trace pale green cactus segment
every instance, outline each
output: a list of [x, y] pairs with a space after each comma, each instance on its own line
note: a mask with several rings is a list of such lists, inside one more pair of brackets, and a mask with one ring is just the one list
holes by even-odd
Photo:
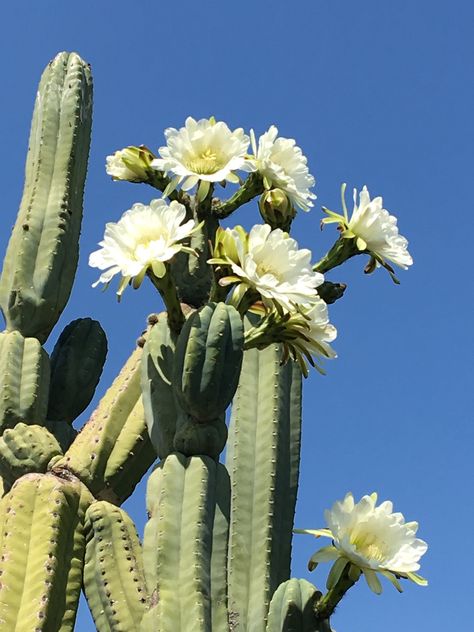
[[44, 427], [36, 425], [28, 425], [19, 422], [13, 429], [6, 429], [0, 439], [0, 474], [3, 478], [6, 485], [10, 486], [15, 480], [28, 473], [44, 473], [51, 459], [55, 456], [62, 454], [60, 446], [54, 436]]
[[233, 306], [221, 303], [210, 303], [198, 311], [191, 314], [185, 323], [177, 341], [173, 378], [173, 384], [177, 400], [186, 412], [201, 421], [212, 420], [223, 414], [231, 401], [237, 387], [243, 356], [243, 325], [240, 315]]
[[141, 383], [145, 418], [150, 438], [158, 456], [163, 459], [174, 450], [173, 443], [176, 428], [177, 408], [172, 386], [172, 380], [175, 346], [175, 337], [171, 332], [168, 326], [166, 313], [162, 313], [147, 335], [147, 339], [143, 349]]
[[147, 608], [147, 596], [143, 566], [141, 545], [132, 521], [125, 511], [105, 501], [92, 503], [86, 512], [85, 523], [86, 547], [84, 570], [84, 591], [98, 632], [133, 632], [139, 630], [140, 621]]
[[200, 422], [180, 409], [177, 417], [176, 432], [174, 439], [174, 450], [187, 456], [202, 455], [209, 456], [217, 460], [226, 443], [228, 432], [224, 413], [215, 419]]
[[296, 498], [300, 445], [301, 411], [301, 374], [295, 362], [280, 366], [281, 353], [278, 346], [274, 345], [260, 351], [253, 349], [245, 352], [240, 382], [233, 402], [226, 461], [231, 478], [232, 500], [229, 552], [229, 616], [245, 629], [249, 626], [256, 632], [264, 630], [270, 600], [278, 585], [290, 577], [291, 537]]
[[98, 497], [107, 499], [111, 497], [114, 502], [121, 503], [131, 495], [135, 487], [156, 459], [157, 455], [149, 437], [145, 421], [145, 415], [142, 400], [140, 397], [134, 406], [117, 438], [114, 446], [108, 458], [103, 478], [105, 487], [98, 493]]
[[211, 628], [211, 570], [212, 532], [215, 512], [217, 464], [209, 457], [195, 456], [187, 458], [177, 453], [168, 456], [150, 476], [147, 494], [147, 507], [150, 519], [145, 528], [144, 543], [144, 557], [145, 573], [152, 606], [156, 611], [155, 629], [161, 632], [208, 632]]
[[57, 321], [70, 295], [78, 260], [78, 245], [82, 215], [83, 190], [86, 174], [92, 115], [92, 82], [90, 68], [77, 54], [63, 52], [56, 56], [45, 69], [38, 89], [30, 134], [23, 195], [16, 223], [9, 242], [0, 281], [0, 306], [5, 318], [8, 330], [18, 330], [25, 336], [33, 336], [44, 342]]
[[[122, 500], [112, 486], [115, 474], [122, 485], [131, 492], [155, 458], [154, 451], [146, 447], [151, 445], [146, 430], [143, 409], [141, 402], [140, 371], [141, 348], [136, 348], [125, 364], [120, 373], [99, 403], [96, 409], [61, 461], [56, 464], [54, 468], [65, 468], [74, 473], [89, 489], [96, 497], [116, 503]], [[124, 480], [123, 473], [127, 476], [129, 480]]]
[[16, 423], [23, 422], [31, 424], [41, 424], [45, 421], [48, 399], [50, 375], [50, 364], [48, 355], [36, 338], [24, 338], [18, 331], [0, 333], [0, 428], [13, 427]]
[[67, 325], [60, 335], [51, 355], [51, 369], [50, 392], [47, 415], [48, 421], [64, 421], [71, 423], [84, 411], [91, 401], [100, 378], [107, 355], [107, 341], [105, 333], [99, 322], [88, 318], [81, 318], [73, 321]]
[[274, 594], [270, 604], [266, 632], [322, 632], [326, 629], [329, 632], [329, 628], [320, 627], [321, 625], [316, 619], [314, 606], [316, 601], [321, 595], [314, 585], [304, 579], [295, 579], [293, 578], [280, 585]]
[[50, 474], [28, 474], [17, 481], [0, 503], [3, 523], [0, 556], [0, 628], [7, 630], [49, 632], [56, 630], [66, 632], [73, 630], [82, 581], [82, 574], [85, 543], [83, 523], [85, 511], [92, 498], [82, 484], [73, 477], [61, 479]]

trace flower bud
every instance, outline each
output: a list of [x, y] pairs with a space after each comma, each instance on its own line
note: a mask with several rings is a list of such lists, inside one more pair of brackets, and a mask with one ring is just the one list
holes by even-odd
[[106, 161], [106, 172], [115, 180], [122, 180], [132, 182], [143, 182], [149, 179], [148, 173], [150, 168], [150, 163], [155, 157], [151, 151], [143, 145], [138, 147], [134, 146], [130, 146], [116, 152], [112, 155], [107, 156]]
[[296, 212], [291, 202], [286, 194], [282, 189], [276, 188], [264, 192], [259, 201], [259, 209], [262, 217], [266, 223], [270, 225], [272, 229], [279, 228], [288, 233]]

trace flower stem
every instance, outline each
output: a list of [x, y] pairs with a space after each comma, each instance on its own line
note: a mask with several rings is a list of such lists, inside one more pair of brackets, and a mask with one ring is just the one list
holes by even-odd
[[173, 283], [169, 268], [163, 278], [158, 278], [150, 271], [147, 272], [148, 276], [153, 284], [158, 290], [165, 304], [167, 310], [168, 322], [171, 331], [177, 334], [179, 334], [184, 323], [185, 319], [178, 297], [175, 285]]
[[348, 563], [336, 584], [323, 596], [315, 603], [315, 612], [318, 620], [328, 620], [345, 594], [358, 580], [361, 574], [360, 569], [350, 563]]
[[215, 217], [222, 219], [227, 217], [238, 208], [262, 193], [264, 189], [263, 181], [260, 175], [256, 173], [251, 173], [240, 189], [232, 196], [227, 200], [223, 202], [219, 202], [213, 205], [212, 212]]
[[325, 256], [317, 263], [313, 266], [313, 270], [317, 272], [324, 273], [340, 265], [353, 256], [363, 253], [357, 247], [355, 239], [345, 238], [340, 237]]
[[[151, 168], [146, 171], [148, 178], [146, 183], [162, 192], [164, 192], [171, 180], [169, 177], [165, 176], [163, 172]], [[179, 202], [185, 206], [189, 211], [191, 204], [191, 198], [187, 193], [181, 190], [173, 190], [167, 197], [172, 201], [174, 200]]]

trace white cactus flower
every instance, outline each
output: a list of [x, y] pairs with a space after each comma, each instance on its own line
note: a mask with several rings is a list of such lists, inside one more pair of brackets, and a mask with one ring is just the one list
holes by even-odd
[[289, 312], [297, 305], [309, 307], [318, 300], [316, 288], [324, 282], [324, 276], [312, 270], [311, 263], [311, 251], [307, 249], [299, 249], [297, 242], [280, 229], [272, 230], [268, 224], [254, 226], [248, 234], [240, 227], [223, 230], [218, 238], [228, 251], [227, 258], [211, 259], [210, 263], [229, 265], [234, 275], [221, 279], [220, 283], [224, 285], [235, 283], [259, 293], [264, 304], [272, 308], [275, 304]]
[[414, 262], [407, 249], [408, 245], [407, 239], [399, 234], [396, 217], [383, 208], [383, 199], [379, 196], [371, 200], [367, 187], [365, 185], [359, 195], [359, 204], [357, 204], [357, 190], [354, 188], [354, 209], [351, 217], [347, 224], [348, 236], [353, 235], [356, 239], [356, 243], [359, 250], [367, 250], [377, 256], [384, 261], [391, 261], [403, 269], [407, 269]]
[[402, 513], [393, 513], [393, 503], [387, 500], [376, 506], [377, 494], [363, 496], [359, 502], [355, 503], [352, 493], [348, 493], [342, 501], [337, 501], [330, 510], [325, 511], [327, 528], [314, 530], [295, 530], [296, 533], [307, 533], [317, 537], [324, 536], [331, 538], [334, 544], [322, 548], [313, 555], [309, 564], [311, 571], [319, 562], [336, 560], [337, 576], [332, 576], [330, 584], [334, 586], [348, 563], [362, 571], [370, 588], [379, 595], [382, 590], [377, 572], [390, 580], [400, 592], [399, 578], [407, 578], [420, 585], [426, 585], [427, 581], [415, 572], [420, 568], [419, 560], [428, 548], [427, 543], [415, 537], [418, 527], [418, 522], [406, 522]]
[[294, 139], [278, 138], [278, 130], [276, 126], [272, 125], [267, 132], [260, 136], [257, 146], [253, 129], [251, 133], [252, 145], [255, 156], [253, 160], [254, 168], [262, 175], [265, 188], [279, 188], [283, 190], [294, 205], [306, 211], [313, 206], [312, 200], [317, 197], [309, 189], [315, 185], [315, 179], [309, 172], [306, 158], [296, 143]]
[[122, 276], [117, 294], [120, 296], [130, 281], [135, 288], [139, 287], [147, 271], [151, 270], [156, 278], [162, 278], [166, 272], [165, 262], [170, 260], [180, 250], [193, 252], [189, 247], [183, 246], [180, 242], [191, 234], [197, 227], [193, 219], [185, 222], [186, 208], [181, 204], [173, 200], [169, 205], [162, 199], [151, 200], [148, 206], [140, 203], [134, 204], [131, 209], [125, 212], [119, 221], [106, 224], [104, 240], [99, 243], [100, 249], [90, 254], [89, 265], [104, 270], [99, 279], [93, 284], [93, 288], [100, 283], [108, 285], [114, 276], [118, 274]]
[[189, 190], [200, 181], [211, 183], [227, 180], [234, 183], [239, 181], [234, 171], [240, 170], [249, 171], [253, 169], [246, 155], [250, 140], [244, 133], [242, 128], [231, 131], [225, 122], [216, 122], [213, 118], [196, 121], [193, 117], [188, 117], [185, 122], [185, 126], [179, 129], [169, 128], [165, 130], [165, 134], [167, 145], [158, 149], [160, 157], [152, 161], [151, 166], [156, 169], [168, 173], [174, 174], [174, 186], [181, 184], [182, 189]]

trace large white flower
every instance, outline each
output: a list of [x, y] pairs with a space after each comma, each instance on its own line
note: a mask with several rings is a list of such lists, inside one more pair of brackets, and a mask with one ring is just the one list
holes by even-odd
[[117, 294], [120, 296], [131, 279], [135, 288], [139, 287], [146, 273], [150, 268], [156, 277], [161, 278], [166, 274], [165, 262], [170, 260], [180, 250], [192, 251], [189, 247], [183, 246], [180, 242], [191, 234], [197, 228], [193, 219], [183, 223], [186, 213], [185, 206], [173, 200], [169, 205], [162, 199], [151, 200], [149, 207], [140, 203], [134, 204], [130, 210], [126, 211], [117, 223], [112, 222], [106, 224], [104, 240], [99, 243], [100, 249], [90, 254], [89, 265], [104, 271], [93, 287], [101, 283], [109, 284], [112, 278], [118, 273], [122, 276]]
[[348, 493], [342, 501], [337, 501], [330, 510], [324, 511], [328, 528], [315, 530], [294, 530], [298, 533], [306, 533], [316, 536], [327, 536], [333, 540], [333, 544], [322, 548], [312, 556], [309, 566], [312, 570], [321, 561], [336, 560], [336, 577], [332, 577], [331, 585], [334, 585], [349, 562], [363, 572], [370, 588], [379, 595], [382, 588], [376, 573], [380, 573], [391, 581], [400, 592], [401, 587], [398, 581], [399, 577], [407, 578], [420, 585], [427, 585], [426, 581], [415, 572], [420, 568], [419, 560], [428, 548], [426, 542], [415, 537], [418, 527], [418, 522], [406, 522], [402, 513], [393, 513], [393, 503], [387, 500], [376, 506], [377, 494], [363, 496], [359, 502], [355, 503], [352, 493]]
[[253, 129], [251, 133], [252, 145], [255, 156], [254, 161], [254, 167], [262, 175], [266, 189], [275, 188], [280, 188], [286, 193], [293, 204], [306, 211], [314, 205], [311, 200], [317, 198], [309, 189], [315, 185], [315, 179], [309, 172], [306, 158], [294, 140], [281, 137], [277, 139], [278, 131], [276, 126], [272, 125], [267, 132], [260, 136], [257, 146]]
[[238, 170], [250, 171], [252, 167], [246, 155], [250, 140], [240, 127], [232, 132], [225, 122], [215, 122], [214, 118], [197, 120], [189, 116], [185, 122], [185, 126], [179, 129], [169, 128], [165, 130], [165, 134], [167, 145], [159, 148], [160, 157], [152, 161], [151, 166], [156, 169], [176, 175], [175, 185], [182, 183], [183, 190], [190, 190], [199, 180], [211, 183], [227, 180], [231, 182], [239, 182], [234, 172]]
[[318, 300], [317, 287], [323, 283], [325, 276], [312, 270], [311, 263], [311, 251], [307, 249], [299, 249], [297, 242], [280, 229], [272, 230], [268, 224], [254, 226], [248, 234], [240, 227], [223, 230], [217, 238], [227, 250], [227, 259], [212, 259], [211, 263], [228, 264], [234, 275], [221, 280], [221, 284], [238, 283], [259, 293], [264, 304], [271, 308], [276, 304], [287, 311], [293, 311], [295, 304], [308, 307]]
[[347, 236], [355, 236], [357, 247], [361, 250], [368, 250], [383, 261], [389, 260], [404, 269], [413, 264], [413, 260], [407, 249], [408, 243], [407, 239], [399, 234], [396, 217], [383, 208], [383, 199], [379, 196], [371, 200], [366, 185], [359, 194], [359, 204], [357, 204], [357, 190], [354, 188], [354, 209], [351, 217], [347, 225]]

